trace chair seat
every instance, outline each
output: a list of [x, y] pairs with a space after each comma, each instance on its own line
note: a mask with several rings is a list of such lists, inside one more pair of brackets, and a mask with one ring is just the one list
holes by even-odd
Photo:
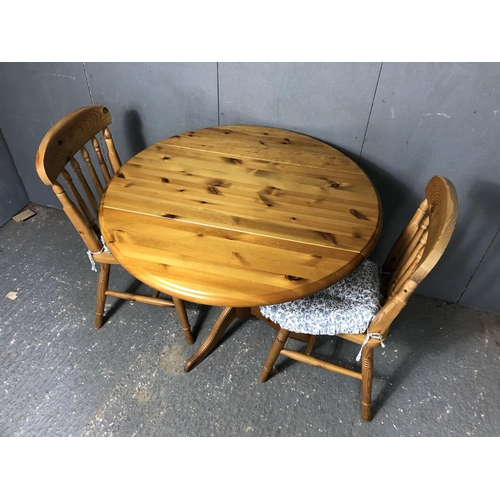
[[369, 324], [381, 307], [382, 296], [381, 291], [380, 268], [377, 264], [366, 259], [356, 270], [339, 282], [310, 296], [297, 300], [279, 304], [259, 307], [262, 315], [277, 324], [282, 328], [293, 332], [317, 335], [334, 335], [344, 333], [360, 334], [366, 332]]

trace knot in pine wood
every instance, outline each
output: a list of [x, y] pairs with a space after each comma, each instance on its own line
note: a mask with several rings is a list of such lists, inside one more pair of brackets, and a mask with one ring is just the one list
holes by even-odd
[[361, 220], [369, 220], [367, 216], [358, 211], [358, 210], [351, 208], [349, 211], [352, 215]]

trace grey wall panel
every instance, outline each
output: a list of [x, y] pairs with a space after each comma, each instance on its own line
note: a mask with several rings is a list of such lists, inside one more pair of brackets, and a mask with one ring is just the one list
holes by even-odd
[[219, 63], [220, 91], [220, 116], [221, 124], [244, 124], [267, 125], [291, 130], [306, 134], [329, 143], [356, 160], [360, 152], [381, 65], [377, 63]]
[[50, 127], [61, 117], [70, 111], [79, 107], [91, 104], [82, 63], [1, 63], [0, 68], [0, 126], [13, 159], [27, 192], [30, 201], [40, 204], [61, 207], [51, 189], [43, 184], [36, 173], [34, 162], [38, 145]]
[[9, 151], [1, 130], [0, 131], [0, 227], [4, 224], [13, 216], [28, 204], [28, 197], [23, 184], [20, 178]]
[[498, 279], [498, 262], [500, 259], [500, 229], [492, 243], [460, 300], [461, 305], [476, 309], [488, 311], [496, 314], [500, 314], [500, 282]]
[[[384, 203], [384, 230], [374, 257], [382, 259], [423, 196], [424, 185], [432, 175], [439, 174], [449, 178], [456, 186], [459, 199], [459, 216], [456, 230], [446, 254], [418, 289], [424, 295], [457, 302], [499, 227], [500, 199], [500, 65], [491, 63], [464, 64], [456, 63], [385, 63], [382, 70], [362, 154], [362, 165], [374, 180]], [[500, 258], [488, 261], [490, 276], [500, 276]]]
[[189, 130], [217, 125], [218, 121], [217, 90], [217, 63], [85, 63], [94, 104], [101, 104], [108, 107], [113, 117], [112, 132], [123, 163], [146, 147], [164, 138]]

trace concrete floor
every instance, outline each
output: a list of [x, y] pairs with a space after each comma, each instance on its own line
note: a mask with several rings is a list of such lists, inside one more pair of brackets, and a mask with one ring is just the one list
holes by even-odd
[[[500, 316], [414, 295], [394, 324], [384, 349], [375, 351], [374, 414], [370, 424], [360, 418], [360, 382], [279, 357], [276, 374], [262, 385], [257, 379], [275, 332], [256, 319], [235, 322], [219, 347], [193, 371], [185, 373], [182, 366], [206, 338], [221, 309], [187, 303], [189, 317], [198, 341], [192, 346], [186, 344], [174, 310], [108, 299], [107, 320], [102, 330], [93, 329], [97, 274], [92, 272], [83, 244], [62, 211], [34, 205], [35, 216], [23, 222], [8, 221], [0, 230], [0, 366], [3, 389], [0, 395], [0, 436], [372, 436], [500, 436]], [[320, 338], [316, 344], [325, 356], [341, 357], [347, 365], [354, 364], [358, 348], [345, 342]], [[111, 278], [113, 286], [133, 289], [137, 282], [119, 267], [113, 268]]]

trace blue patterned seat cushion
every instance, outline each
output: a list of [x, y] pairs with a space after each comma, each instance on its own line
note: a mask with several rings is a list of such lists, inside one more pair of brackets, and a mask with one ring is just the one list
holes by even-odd
[[380, 308], [382, 296], [380, 290], [380, 267], [372, 261], [365, 260], [356, 270], [339, 282], [310, 296], [289, 302], [279, 304], [259, 307], [262, 315], [287, 330], [298, 333], [335, 335], [341, 333], [365, 333], [371, 321]]

